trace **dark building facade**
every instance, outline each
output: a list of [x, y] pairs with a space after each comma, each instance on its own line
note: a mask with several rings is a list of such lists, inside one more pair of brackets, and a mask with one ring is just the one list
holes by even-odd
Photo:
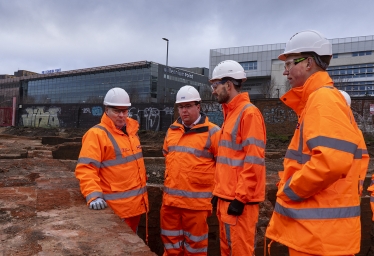
[[[17, 100], [16, 125], [21, 126], [46, 127], [90, 127], [99, 121], [103, 111], [102, 103], [107, 91], [116, 86], [124, 89], [129, 93], [133, 111], [129, 114], [140, 121], [145, 116], [150, 124], [144, 125], [144, 129], [163, 130], [167, 128], [155, 125], [163, 114], [172, 116], [176, 94], [180, 87], [187, 85], [193, 86], [200, 91], [201, 95], [210, 98], [211, 94], [207, 73], [204, 69], [195, 68], [196, 70], [169, 67], [158, 63], [146, 61], [129, 63], [45, 74], [38, 74], [31, 72], [24, 72], [24, 76], [0, 79], [0, 103], [4, 103], [4, 106], [11, 106], [11, 101], [14, 96]], [[198, 74], [192, 71], [200, 71]], [[85, 116], [89, 114], [92, 118]], [[84, 121], [86, 117], [88, 121]]]

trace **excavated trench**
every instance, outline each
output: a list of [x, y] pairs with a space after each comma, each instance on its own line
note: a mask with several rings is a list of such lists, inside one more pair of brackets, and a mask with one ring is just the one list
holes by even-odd
[[[0, 144], [0, 174], [3, 174], [0, 183], [0, 187], [17, 187], [26, 188], [34, 184], [41, 174], [36, 173], [27, 173], [27, 168], [39, 164], [49, 168], [58, 168], [62, 165], [73, 173], [81, 146], [81, 137], [65, 138], [57, 136], [45, 136], [40, 138], [42, 142], [35, 140], [30, 140], [28, 144], [12, 150], [8, 149]], [[164, 173], [164, 160], [161, 149], [162, 144], [152, 141], [142, 141], [143, 154], [146, 166], [148, 180], [147, 184], [149, 194], [150, 210], [148, 214], [148, 245], [151, 251], [161, 256], [163, 252], [163, 247], [160, 236], [159, 214], [162, 200], [162, 188]], [[278, 146], [270, 145], [266, 154], [267, 175], [266, 194], [266, 200], [260, 204], [260, 214], [257, 229], [257, 240], [256, 255], [264, 255], [264, 234], [273, 210], [277, 188], [275, 184], [278, 180], [277, 173], [282, 167], [282, 156], [284, 156], [285, 147], [280, 150]], [[85, 204], [79, 193], [79, 186], [77, 181], [69, 178], [69, 182], [62, 181], [53, 185], [54, 195], [43, 195], [46, 204], [55, 202], [58, 197], [71, 197], [71, 195], [59, 193], [59, 188], [71, 187], [74, 191], [75, 204]], [[370, 245], [370, 205], [367, 195], [362, 200], [362, 219], [369, 222], [363, 222], [362, 241], [362, 254], [356, 254], [365, 256], [364, 252]], [[208, 255], [219, 255], [219, 232], [217, 219], [214, 212], [208, 219], [209, 229], [209, 244]], [[0, 206], [0, 224], [10, 218], [21, 218], [26, 221], [36, 217], [34, 213], [30, 207], [24, 206], [17, 208], [10, 217]], [[284, 256], [288, 255], [287, 248], [279, 244], [273, 243], [271, 251], [273, 255]], [[146, 217], [142, 216], [138, 234], [141, 239], [146, 240], [146, 233], [145, 229]], [[6, 227], [5, 234], [17, 234], [21, 226], [14, 226], [10, 225]], [[2, 159], [15, 159], [13, 161], [2, 164]], [[6, 174], [16, 171], [20, 172], [15, 176]], [[31, 239], [39, 234], [30, 234]], [[8, 141], [17, 140], [10, 136]], [[366, 179], [365, 186], [371, 181]], [[60, 173], [62, 180], [64, 174]], [[144, 253], [136, 255], [149, 255]], [[34, 248], [35, 253], [39, 248]], [[22, 158], [24, 162], [19, 161]], [[56, 205], [56, 209], [60, 208]]]

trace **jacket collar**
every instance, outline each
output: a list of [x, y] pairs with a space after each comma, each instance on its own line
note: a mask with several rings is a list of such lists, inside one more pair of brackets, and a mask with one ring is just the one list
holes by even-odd
[[[198, 125], [203, 124], [205, 123], [206, 115], [204, 113], [200, 112], [201, 117], [198, 123], [195, 124], [194, 127]], [[176, 124], [177, 123], [183, 126], [182, 120], [181, 117], [177, 117], [179, 118], [176, 120]]]
[[233, 110], [239, 105], [242, 103], [249, 103], [250, 101], [249, 95], [247, 92], [243, 92], [241, 93], [240, 93], [236, 96], [228, 103], [223, 103], [222, 106], [224, 113], [227, 113]]
[[303, 86], [293, 88], [287, 92], [279, 98], [282, 100], [284, 104], [288, 106], [294, 110], [298, 116], [301, 114], [306, 104], [310, 94], [324, 86], [333, 86], [333, 82], [329, 75], [326, 71], [318, 71], [310, 76], [306, 81]]
[[[132, 118], [127, 117], [126, 120], [126, 130], [129, 135], [132, 134], [136, 134], [138, 129], [137, 121], [132, 119]], [[113, 131], [119, 134], [123, 134], [123, 131], [119, 129], [117, 129], [112, 120], [108, 117], [106, 113], [104, 113], [101, 119], [101, 122], [108, 126]]]

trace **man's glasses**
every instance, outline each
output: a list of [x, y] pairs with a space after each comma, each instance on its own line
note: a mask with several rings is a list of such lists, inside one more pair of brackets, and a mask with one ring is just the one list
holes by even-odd
[[[289, 72], [291, 69], [299, 63], [303, 61], [308, 59], [310, 57], [299, 57], [301, 58], [297, 58], [286, 62], [285, 61], [284, 70]], [[294, 66], [291, 67], [292, 63]]]
[[198, 105], [196, 104], [185, 104], [187, 105], [182, 105], [184, 106], [180, 105], [178, 107], [179, 110], [183, 110], [185, 108], [187, 110], [191, 109], [193, 106]]
[[128, 108], [124, 109], [114, 108], [116, 107], [110, 107], [115, 114], [119, 115], [121, 113], [126, 114], [127, 113], [129, 109]]
[[215, 91], [220, 84], [224, 84], [229, 80], [219, 80], [221, 81], [217, 81], [211, 84], [211, 87], [212, 91]]

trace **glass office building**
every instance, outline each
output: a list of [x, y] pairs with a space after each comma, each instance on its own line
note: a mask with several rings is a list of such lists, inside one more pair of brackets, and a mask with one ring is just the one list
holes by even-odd
[[[216, 65], [223, 60], [234, 60], [240, 63], [243, 67], [247, 75], [247, 80], [243, 85], [243, 90], [249, 92], [252, 98], [259, 98], [278, 97], [284, 93], [289, 89], [289, 85], [283, 75], [284, 63], [276, 58], [283, 52], [286, 45], [285, 43], [274, 44], [212, 49], [210, 51], [210, 75]], [[374, 36], [365, 36], [331, 39], [333, 55], [328, 70], [327, 70], [338, 88], [346, 91], [352, 96], [374, 96], [374, 75], [373, 71], [374, 65]]]
[[0, 94], [4, 98], [16, 96], [19, 104], [66, 104], [89, 103], [102, 103], [106, 93], [111, 88], [116, 87], [120, 87], [126, 90], [129, 94], [132, 102], [141, 103], [174, 103], [176, 92], [184, 85], [191, 85], [196, 88], [203, 94], [210, 91], [207, 75], [203, 75], [178, 68], [169, 67], [153, 62], [144, 61], [114, 65], [45, 74], [36, 74], [19, 77], [0, 79]]

